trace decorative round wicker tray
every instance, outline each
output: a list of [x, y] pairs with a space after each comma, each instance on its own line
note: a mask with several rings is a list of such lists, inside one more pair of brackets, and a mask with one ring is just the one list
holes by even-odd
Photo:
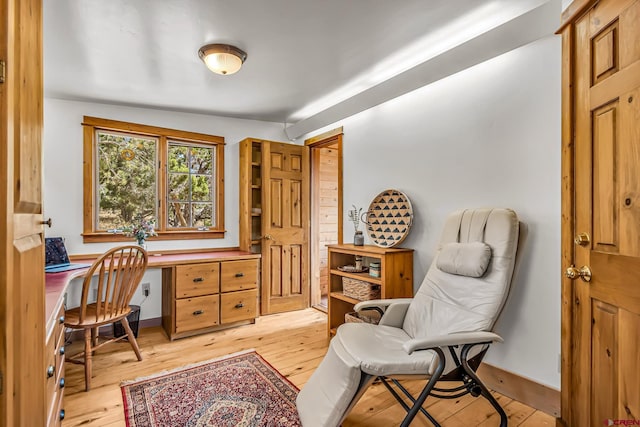
[[367, 231], [372, 243], [378, 246], [390, 248], [400, 244], [407, 236], [413, 220], [413, 210], [409, 199], [403, 192], [394, 189], [390, 189], [382, 192], [373, 199], [366, 214]]

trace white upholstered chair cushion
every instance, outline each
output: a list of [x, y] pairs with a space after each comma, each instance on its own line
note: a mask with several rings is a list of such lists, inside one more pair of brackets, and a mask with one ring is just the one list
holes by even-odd
[[346, 323], [340, 326], [340, 333], [333, 338], [340, 341], [342, 346], [346, 348], [350, 356], [359, 362], [360, 369], [367, 374], [378, 376], [394, 375], [414, 375], [418, 373], [428, 373], [435, 356], [432, 351], [419, 351], [409, 354], [402, 346], [411, 339], [403, 329], [389, 326], [381, 326], [364, 323]]

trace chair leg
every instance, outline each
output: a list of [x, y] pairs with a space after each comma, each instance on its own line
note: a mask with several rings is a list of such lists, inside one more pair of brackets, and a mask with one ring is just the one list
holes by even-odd
[[84, 344], [85, 350], [84, 349], [85, 384], [85, 391], [89, 391], [91, 386], [92, 368], [92, 357], [93, 353], [92, 346], [92, 329], [84, 329]]
[[476, 384], [481, 390], [481, 395], [486, 398], [498, 413], [500, 417], [500, 427], [507, 427], [508, 422], [508, 418], [506, 414], [503, 409], [485, 385], [482, 382], [473, 370], [468, 364], [467, 358], [468, 350], [475, 345], [466, 345], [463, 349], [461, 356], [461, 364], [466, 374], [473, 379]]
[[446, 360], [443, 351], [439, 348], [432, 348], [431, 350], [435, 351], [438, 356], [438, 364], [435, 371], [429, 380], [427, 384], [416, 400], [414, 404], [409, 411], [407, 415], [402, 422], [401, 427], [408, 427], [422, 407], [423, 404], [442, 374], [444, 370]]
[[92, 344], [94, 347], [98, 345], [98, 327], [93, 327], [95, 328], [91, 328], [92, 342]]
[[142, 361], [142, 356], [134, 334], [130, 327], [128, 320], [126, 317], [121, 318], [121, 322], [126, 332], [127, 332], [128, 340], [132, 347], [137, 357], [138, 361]]

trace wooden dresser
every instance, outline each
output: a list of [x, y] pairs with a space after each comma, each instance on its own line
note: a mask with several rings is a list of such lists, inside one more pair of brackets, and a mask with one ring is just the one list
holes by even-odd
[[168, 336], [172, 340], [219, 329], [241, 323], [254, 323], [258, 313], [257, 308], [259, 272], [259, 255], [248, 254], [215, 261], [180, 265], [163, 269], [163, 288], [162, 325]]

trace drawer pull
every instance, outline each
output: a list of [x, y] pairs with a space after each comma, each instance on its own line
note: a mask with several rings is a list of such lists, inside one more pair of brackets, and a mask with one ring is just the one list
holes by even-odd
[[194, 277], [193, 282], [203, 282], [204, 280], [204, 278], [200, 277], [196, 277], [198, 278], [195, 278]]
[[64, 316], [60, 316], [59, 320], [59, 324], [63, 324], [65, 320], [65, 317]]
[[49, 366], [47, 370], [47, 377], [50, 378], [55, 374], [55, 367], [53, 366]]
[[203, 314], [205, 312], [202, 310], [197, 310], [193, 312], [193, 316], [194, 314], [195, 316]]
[[237, 278], [244, 277], [244, 273], [240, 272], [241, 273], [236, 273], [235, 276]]
[[237, 304], [236, 303], [235, 308], [243, 308], [244, 306], [245, 305], [241, 302]]
[[61, 409], [59, 414], [59, 418], [61, 421], [64, 420], [65, 416], [65, 410], [63, 409]]
[[61, 347], [60, 347], [59, 351], [59, 355], [61, 355], [61, 356], [65, 354], [65, 347], [63, 346]]
[[61, 378], [59, 382], [59, 386], [61, 389], [65, 387], [65, 379], [63, 378]]

